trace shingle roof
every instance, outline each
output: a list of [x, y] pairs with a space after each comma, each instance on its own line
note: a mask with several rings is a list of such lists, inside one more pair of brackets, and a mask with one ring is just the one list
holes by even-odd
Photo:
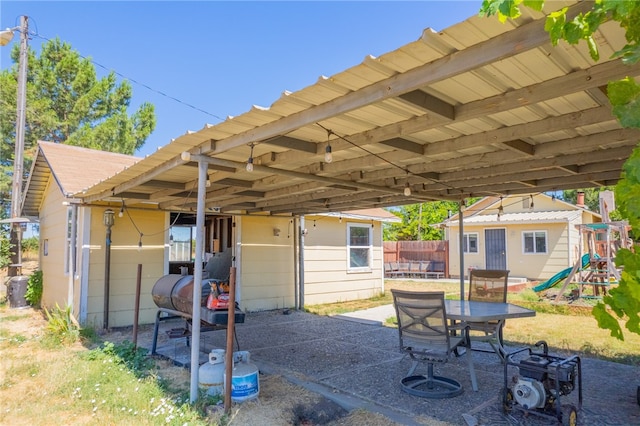
[[33, 163], [23, 204], [23, 214], [27, 216], [36, 217], [44, 191], [51, 175], [65, 197], [71, 197], [89, 187], [124, 170], [137, 162], [140, 158], [123, 154], [101, 151], [51, 142], [39, 141], [37, 155]]

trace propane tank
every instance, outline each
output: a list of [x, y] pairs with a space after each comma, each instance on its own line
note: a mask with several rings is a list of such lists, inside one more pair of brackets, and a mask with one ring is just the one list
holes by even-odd
[[226, 351], [223, 349], [212, 349], [209, 355], [209, 362], [204, 363], [199, 369], [199, 387], [204, 390], [207, 395], [214, 396], [224, 395], [224, 379], [225, 363], [224, 365]]
[[[258, 369], [256, 365], [250, 362], [250, 355], [248, 351], [238, 351], [233, 353], [233, 368], [231, 384], [231, 398], [233, 402], [243, 402], [257, 397], [259, 393], [259, 384]], [[226, 382], [226, 371], [223, 378]]]

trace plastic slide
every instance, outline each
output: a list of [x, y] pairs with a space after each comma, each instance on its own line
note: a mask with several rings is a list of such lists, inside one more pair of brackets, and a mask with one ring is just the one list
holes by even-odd
[[[538, 292], [545, 290], [552, 287], [566, 279], [571, 272], [574, 267], [569, 267], [556, 274], [546, 281], [543, 282], [534, 287], [533, 286], [533, 291]], [[582, 269], [584, 269], [590, 265], [590, 255], [587, 253], [582, 256]]]

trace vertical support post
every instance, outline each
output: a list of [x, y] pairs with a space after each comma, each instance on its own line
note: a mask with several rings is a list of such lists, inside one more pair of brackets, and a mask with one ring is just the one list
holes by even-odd
[[198, 184], [197, 205], [196, 228], [196, 243], [194, 265], [193, 299], [192, 310], [192, 333], [190, 370], [190, 402], [193, 403], [198, 399], [198, 382], [200, 346], [201, 299], [202, 289], [203, 265], [204, 238], [205, 216], [206, 186], [208, 165], [205, 161], [198, 161]]
[[305, 220], [304, 216], [300, 216], [299, 247], [299, 304], [299, 309], [304, 309], [304, 247], [305, 229], [304, 231], [305, 224]]
[[458, 204], [459, 228], [459, 256], [460, 272], [460, 300], [465, 300], [464, 292], [465, 282], [465, 278], [464, 271], [465, 273], [464, 255], [464, 237], [463, 216], [464, 208], [463, 210], [464, 199]]
[[227, 415], [231, 413], [231, 402], [233, 366], [233, 344], [235, 332], [235, 306], [236, 268], [232, 266], [230, 270], [229, 287], [229, 304], [227, 312], [227, 321], [225, 363], [224, 392], [224, 410]]
[[291, 219], [291, 223], [293, 230], [293, 248], [294, 270], [294, 309], [297, 310], [299, 309], [299, 278], [298, 273], [299, 267], [298, 263], [299, 261], [297, 256], [298, 250], [298, 222], [297, 218]]
[[134, 348], [137, 348], [138, 325], [139, 319], [139, 312], [140, 300], [141, 286], [142, 264], [138, 264], [137, 269], [136, 289], [135, 296], [134, 314], [133, 333], [133, 340]]
[[[109, 314], [110, 284], [110, 254], [111, 246], [112, 224], [107, 222], [106, 216], [110, 214], [105, 210], [106, 239], [105, 240], [105, 265], [104, 288], [103, 327], [107, 331], [109, 323]], [[113, 218], [113, 211], [110, 211], [111, 218]]]

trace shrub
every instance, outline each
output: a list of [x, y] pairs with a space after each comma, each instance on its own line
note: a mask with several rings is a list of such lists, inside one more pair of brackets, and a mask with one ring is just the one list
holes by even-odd
[[25, 294], [25, 299], [30, 305], [35, 307], [39, 307], [41, 302], [43, 291], [43, 276], [41, 270], [37, 270], [30, 276], [27, 284], [27, 288]]
[[71, 311], [71, 306], [68, 306], [64, 309], [60, 308], [57, 303], [55, 307], [50, 311], [45, 308], [45, 313], [48, 321], [46, 329], [50, 336], [54, 337], [61, 343], [73, 343], [79, 340], [80, 332], [80, 326]]
[[117, 363], [125, 365], [130, 370], [138, 377], [143, 377], [148, 375], [150, 370], [155, 366], [154, 360], [147, 357], [147, 349], [136, 347], [132, 342], [126, 341], [117, 344], [107, 341], [102, 346], [91, 351], [88, 356], [89, 359], [96, 359], [100, 354], [104, 354], [113, 357]]

